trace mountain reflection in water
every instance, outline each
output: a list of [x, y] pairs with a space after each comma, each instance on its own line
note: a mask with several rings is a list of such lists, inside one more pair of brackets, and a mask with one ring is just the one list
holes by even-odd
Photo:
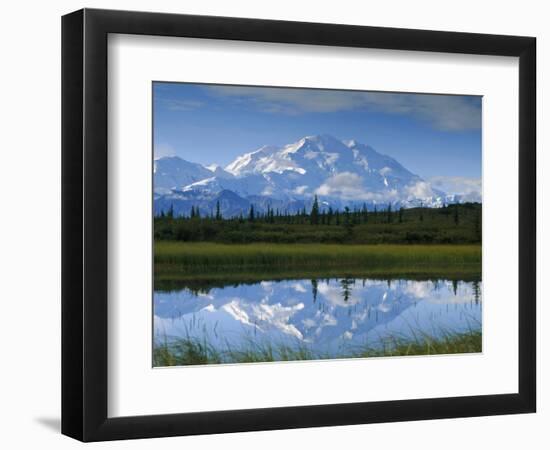
[[209, 345], [216, 347], [238, 347], [245, 342], [267, 342], [299, 347], [306, 346], [313, 351], [328, 356], [342, 354], [343, 350], [365, 345], [376, 348], [388, 339], [414, 339], [423, 334], [435, 337], [448, 333], [459, 333], [469, 331], [480, 331], [482, 314], [481, 293], [482, 282], [477, 281], [431, 280], [394, 280], [343, 278], [330, 279], [304, 279], [277, 281], [266, 281], [250, 284], [235, 284], [222, 287], [188, 287], [169, 292], [154, 291], [154, 343], [167, 342], [180, 338], [193, 338], [208, 339]]

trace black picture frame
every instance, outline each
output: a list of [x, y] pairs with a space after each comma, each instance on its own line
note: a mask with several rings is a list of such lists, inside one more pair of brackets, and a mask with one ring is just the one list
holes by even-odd
[[[536, 406], [536, 61], [536, 38], [525, 37], [310, 23], [234, 18], [84, 9], [62, 17], [62, 433], [83, 441], [91, 441], [341, 425], [535, 412]], [[107, 38], [110, 33], [200, 38], [438, 52], [519, 57], [519, 293], [519, 392], [506, 394], [289, 407], [109, 418], [107, 414], [108, 387], [107, 372], [107, 275], [108, 261], [107, 197]]]

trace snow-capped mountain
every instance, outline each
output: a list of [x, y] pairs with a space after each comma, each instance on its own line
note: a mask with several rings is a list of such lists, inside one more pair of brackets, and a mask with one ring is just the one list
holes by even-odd
[[[396, 160], [354, 140], [342, 141], [328, 135], [305, 137], [296, 142], [282, 147], [266, 146], [240, 156], [224, 168], [214, 165], [206, 167], [174, 157], [156, 159], [154, 168], [155, 213], [165, 210], [173, 205], [176, 214], [188, 214], [192, 206], [197, 206], [207, 213], [212, 212], [219, 200], [224, 216], [246, 213], [252, 203], [261, 211], [268, 206], [294, 212], [312, 204], [314, 196], [318, 197], [322, 208], [338, 208], [366, 205], [371, 209], [375, 205], [416, 206], [421, 204], [436, 207], [449, 201], [445, 194], [405, 168]], [[452, 201], [460, 201], [453, 197]]]
[[186, 161], [176, 156], [155, 159], [153, 167], [154, 175], [154, 185], [155, 193], [169, 194], [172, 188], [188, 185], [214, 175], [211, 171], [199, 164]]

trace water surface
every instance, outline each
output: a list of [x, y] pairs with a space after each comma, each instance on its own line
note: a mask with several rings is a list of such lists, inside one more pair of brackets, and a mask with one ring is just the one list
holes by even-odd
[[306, 348], [314, 353], [328, 358], [349, 354], [362, 348], [375, 348], [394, 343], [398, 340], [414, 340], [426, 335], [437, 338], [446, 334], [481, 330], [481, 282], [448, 280], [395, 280], [363, 279], [342, 277], [330, 279], [302, 279], [227, 285], [222, 287], [192, 286], [173, 291], [154, 291], [154, 345], [182, 339], [201, 339], [221, 352], [253, 345], [282, 345], [292, 348]]

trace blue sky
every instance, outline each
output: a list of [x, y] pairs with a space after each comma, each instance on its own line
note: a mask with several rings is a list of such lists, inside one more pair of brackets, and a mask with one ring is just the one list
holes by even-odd
[[476, 183], [481, 175], [481, 97], [473, 96], [410, 94], [355, 91], [273, 88], [156, 82], [153, 86], [154, 130], [154, 151], [156, 157], [174, 155], [206, 165], [214, 163], [224, 166], [240, 155], [266, 145], [282, 145], [294, 142], [307, 135], [329, 134], [341, 139], [353, 139], [372, 146], [379, 152], [392, 156], [411, 171], [427, 179], [436, 180], [441, 183], [466, 181]]

